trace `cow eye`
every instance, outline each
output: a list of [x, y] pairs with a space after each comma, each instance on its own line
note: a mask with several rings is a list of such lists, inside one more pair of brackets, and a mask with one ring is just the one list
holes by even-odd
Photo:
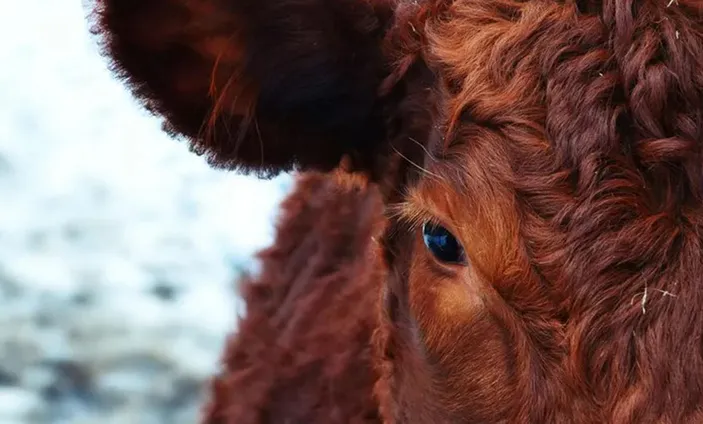
[[434, 255], [436, 259], [443, 263], [458, 264], [465, 262], [465, 254], [463, 248], [454, 236], [447, 229], [440, 225], [427, 222], [423, 225], [423, 236], [424, 242], [429, 251]]

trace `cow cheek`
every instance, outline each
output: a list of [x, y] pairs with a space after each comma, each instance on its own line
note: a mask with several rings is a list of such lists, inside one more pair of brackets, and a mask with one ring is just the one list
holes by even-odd
[[490, 312], [490, 303], [484, 294], [481, 278], [468, 267], [445, 273], [434, 270], [434, 266], [422, 260], [415, 260], [410, 270], [408, 292], [410, 309], [417, 335], [414, 347], [424, 359], [424, 367], [433, 387], [427, 391], [436, 395], [435, 400], [449, 415], [477, 421], [493, 421], [507, 416], [516, 397], [511, 383], [512, 345], [508, 335]]

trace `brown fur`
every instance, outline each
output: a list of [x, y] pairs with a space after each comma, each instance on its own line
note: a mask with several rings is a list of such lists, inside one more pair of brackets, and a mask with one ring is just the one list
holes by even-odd
[[371, 348], [368, 342], [376, 323], [377, 294], [382, 270], [372, 237], [380, 232], [381, 201], [377, 191], [369, 188], [367, 183], [310, 174], [299, 179], [296, 191], [282, 204], [282, 216], [275, 245], [259, 254], [263, 271], [257, 278], [246, 281], [243, 295], [247, 306], [246, 317], [227, 348], [224, 372], [215, 379], [212, 403], [205, 422], [213, 424], [218, 423], [368, 423], [378, 422], [378, 412], [370, 390], [376, 378], [371, 366]]
[[[246, 285], [247, 315], [228, 344], [223, 372], [216, 378], [206, 423], [326, 423], [330, 422], [443, 423], [703, 423], [703, 184], [703, 4], [696, 0], [436, 0], [369, 3], [363, 0], [258, 0], [266, 12], [254, 13], [246, 0], [100, 0], [96, 30], [106, 39], [106, 50], [138, 96], [176, 132], [210, 153], [215, 164], [270, 174], [296, 167], [303, 171], [333, 168], [344, 156], [344, 166], [329, 174], [303, 174], [293, 195], [285, 202], [276, 244], [262, 254], [263, 272]], [[441, 223], [462, 242], [469, 264], [465, 266], [440, 264], [423, 245], [420, 226], [427, 221]], [[280, 34], [281, 49], [267, 50], [254, 41], [260, 26], [294, 33], [310, 43], [290, 43]], [[211, 117], [210, 109], [235, 133], [206, 137], [197, 129]], [[216, 44], [226, 64], [221, 79], [206, 76], [217, 70], [210, 43]], [[258, 138], [234, 116], [261, 123]], [[213, 42], [221, 32], [236, 34], [233, 42]], [[234, 101], [227, 84], [243, 95], [246, 107]], [[281, 80], [259, 77], [278, 72], [291, 74]], [[284, 12], [300, 12], [300, 20], [284, 18]], [[261, 141], [271, 154], [259, 154]]]

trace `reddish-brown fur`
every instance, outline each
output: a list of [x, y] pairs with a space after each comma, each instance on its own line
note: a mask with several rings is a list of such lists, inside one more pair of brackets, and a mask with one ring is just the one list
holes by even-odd
[[210, 409], [206, 423], [308, 422], [343, 423], [351, 422], [368, 423], [378, 422], [378, 413], [370, 388], [376, 379], [371, 367], [371, 348], [368, 341], [375, 327], [376, 296], [368, 295], [378, 292], [381, 273], [380, 258], [371, 239], [382, 229], [380, 219], [381, 202], [378, 193], [367, 188], [367, 183], [310, 174], [301, 178], [295, 191], [282, 205], [282, 218], [274, 245], [260, 254], [263, 272], [255, 279], [245, 282], [244, 296], [247, 306], [247, 314], [225, 355], [225, 372], [214, 381], [213, 403], [218, 407]]
[[[383, 422], [388, 423], [703, 423], [703, 245], [703, 4], [696, 0], [255, 0], [98, 0], [94, 20], [116, 69], [146, 106], [165, 119], [167, 131], [184, 136], [215, 165], [263, 175], [299, 169], [298, 186], [284, 205], [275, 245], [261, 254], [262, 272], [245, 284], [246, 315], [228, 343], [222, 372], [215, 378], [206, 424]], [[442, 265], [424, 246], [420, 228], [424, 222], [441, 222], [465, 248], [467, 265]]]

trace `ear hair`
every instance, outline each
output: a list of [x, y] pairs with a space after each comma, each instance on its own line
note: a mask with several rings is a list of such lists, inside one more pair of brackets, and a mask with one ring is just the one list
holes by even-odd
[[148, 110], [164, 119], [164, 129], [173, 136], [185, 136], [194, 152], [206, 156], [212, 165], [267, 176], [297, 168], [331, 169], [346, 155], [355, 163], [364, 165], [384, 138], [384, 124], [378, 97], [378, 88], [388, 71], [381, 50], [381, 41], [392, 14], [390, 1], [350, 0], [93, 0], [92, 32], [100, 37], [104, 55], [110, 59], [114, 73], [126, 83], [134, 95]]

